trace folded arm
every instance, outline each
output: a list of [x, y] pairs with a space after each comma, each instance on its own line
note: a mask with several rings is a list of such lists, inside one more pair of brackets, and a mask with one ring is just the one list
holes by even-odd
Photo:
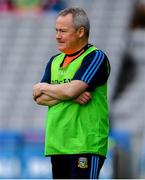
[[86, 90], [88, 86], [85, 82], [78, 80], [74, 80], [68, 83], [60, 84], [54, 84], [56, 85], [45, 83], [37, 83], [37, 84], [33, 86], [33, 97], [35, 101], [39, 104], [44, 105], [49, 105], [50, 102], [53, 104], [52, 102], [57, 103], [61, 102], [62, 101], [71, 99], [75, 99], [75, 102], [77, 102], [81, 104], [85, 104], [91, 97], [90, 92], [84, 93]]
[[61, 100], [55, 99], [54, 98], [44, 94], [43, 94], [38, 97], [33, 99], [35, 100], [37, 104], [42, 105], [48, 106], [52, 106], [59, 103], [60, 101]]

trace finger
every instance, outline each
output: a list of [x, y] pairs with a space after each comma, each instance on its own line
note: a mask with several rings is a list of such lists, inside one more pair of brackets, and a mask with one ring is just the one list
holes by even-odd
[[79, 99], [80, 100], [76, 100], [74, 101], [82, 105], [86, 104], [84, 101]]
[[80, 101], [85, 102], [83, 103], [87, 103], [89, 100], [89, 98], [87, 97], [80, 97]]
[[79, 97], [82, 101], [88, 102], [90, 99], [90, 97], [85, 94], [84, 94]]
[[84, 103], [81, 99], [77, 98], [78, 99], [74, 99], [74, 102], [81, 104], [85, 104]]
[[91, 93], [86, 91], [85, 91], [83, 95], [84, 95], [89, 98], [91, 98]]
[[82, 97], [78, 97], [76, 100], [76, 102], [80, 103], [81, 104], [85, 104], [89, 101], [87, 99]]

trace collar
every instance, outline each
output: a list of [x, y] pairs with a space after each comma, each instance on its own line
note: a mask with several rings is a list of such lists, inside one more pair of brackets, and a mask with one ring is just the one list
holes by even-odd
[[83, 49], [84, 51], [93, 45], [89, 44], [86, 44], [85, 46], [78, 51], [72, 54], [66, 54], [66, 56], [71, 57], [75, 56], [81, 52]]

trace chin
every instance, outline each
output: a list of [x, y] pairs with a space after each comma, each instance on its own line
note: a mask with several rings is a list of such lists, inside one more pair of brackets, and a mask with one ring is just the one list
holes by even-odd
[[61, 47], [58, 47], [58, 48], [61, 52], [66, 53], [66, 49]]

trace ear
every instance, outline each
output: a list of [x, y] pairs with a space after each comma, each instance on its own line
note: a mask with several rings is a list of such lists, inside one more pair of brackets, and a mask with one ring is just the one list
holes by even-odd
[[80, 38], [82, 38], [84, 36], [85, 32], [85, 28], [84, 27], [80, 27], [77, 31], [79, 39]]

